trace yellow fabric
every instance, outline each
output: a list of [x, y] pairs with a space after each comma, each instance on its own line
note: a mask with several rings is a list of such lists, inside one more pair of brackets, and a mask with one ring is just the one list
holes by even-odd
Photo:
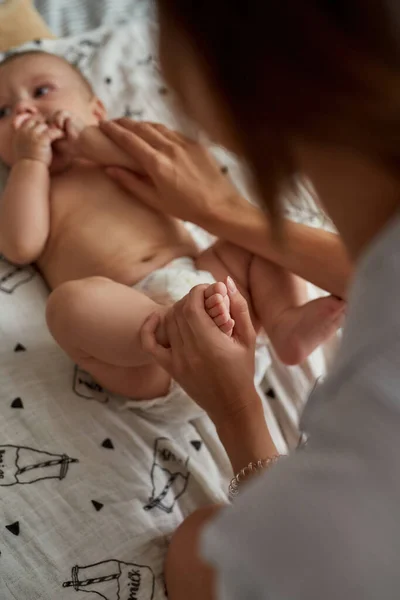
[[5, 2], [0, 4], [0, 52], [5, 51], [29, 41], [40, 38], [53, 38], [55, 37], [48, 28], [46, 24], [36, 10], [33, 4], [32, 0], [5, 0]]

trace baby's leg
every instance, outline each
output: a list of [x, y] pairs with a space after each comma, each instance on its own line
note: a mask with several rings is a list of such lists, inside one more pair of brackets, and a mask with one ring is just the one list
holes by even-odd
[[331, 296], [308, 301], [305, 281], [273, 264], [258, 257], [254, 257], [251, 264], [250, 273], [250, 292], [254, 309], [264, 328], [278, 356], [285, 364], [292, 365], [301, 363], [320, 345], [334, 335], [344, 318], [345, 302], [335, 297]]
[[165, 310], [146, 296], [128, 287], [101, 277], [93, 277], [88, 279], [69, 282], [56, 289], [50, 296], [47, 307], [47, 320], [50, 331], [57, 342], [80, 367], [87, 371], [103, 386], [114, 393], [139, 398], [151, 398], [161, 396], [168, 391], [170, 380], [166, 372], [157, 365], [141, 350], [140, 331], [145, 319], [157, 310], [161, 312]]
[[209, 287], [205, 294], [205, 306], [207, 311], [221, 329], [230, 335], [233, 325], [229, 312], [229, 302], [225, 284], [221, 283], [229, 274], [233, 277], [242, 293], [247, 297], [254, 325], [256, 329], [261, 323], [280, 359], [287, 364], [299, 364], [319, 345], [325, 341], [335, 333], [343, 318], [345, 303], [333, 297], [322, 298], [307, 303], [306, 286], [304, 281], [275, 265], [228, 243], [218, 242], [214, 246], [198, 258], [197, 263], [200, 268], [209, 270], [220, 282]]

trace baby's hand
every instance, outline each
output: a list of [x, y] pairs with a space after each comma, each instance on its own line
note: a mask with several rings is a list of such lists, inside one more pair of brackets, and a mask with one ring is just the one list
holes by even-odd
[[68, 111], [64, 110], [60, 110], [55, 113], [49, 120], [49, 124], [55, 127], [64, 132], [65, 142], [72, 147], [77, 140], [85, 125], [82, 120], [77, 117]]
[[43, 163], [49, 167], [52, 161], [52, 150], [51, 146], [53, 142], [63, 137], [64, 133], [59, 129], [50, 126], [45, 123], [42, 117], [38, 116], [33, 116], [19, 120], [14, 124], [16, 128], [16, 132], [14, 140], [14, 148], [16, 160], [28, 159], [38, 161]]

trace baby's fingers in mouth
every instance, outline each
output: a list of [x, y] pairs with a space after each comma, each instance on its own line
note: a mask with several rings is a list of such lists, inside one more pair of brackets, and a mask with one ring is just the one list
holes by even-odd
[[14, 129], [19, 129], [22, 125], [23, 123], [29, 119], [31, 115], [25, 114], [21, 114], [23, 115], [18, 115], [14, 118], [13, 123]]

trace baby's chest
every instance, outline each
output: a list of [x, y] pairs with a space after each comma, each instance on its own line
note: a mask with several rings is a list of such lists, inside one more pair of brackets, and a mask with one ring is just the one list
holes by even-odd
[[51, 187], [50, 200], [52, 227], [71, 219], [84, 222], [97, 216], [122, 211], [126, 203], [121, 192], [114, 183], [99, 170], [88, 174], [68, 173], [54, 180]]

